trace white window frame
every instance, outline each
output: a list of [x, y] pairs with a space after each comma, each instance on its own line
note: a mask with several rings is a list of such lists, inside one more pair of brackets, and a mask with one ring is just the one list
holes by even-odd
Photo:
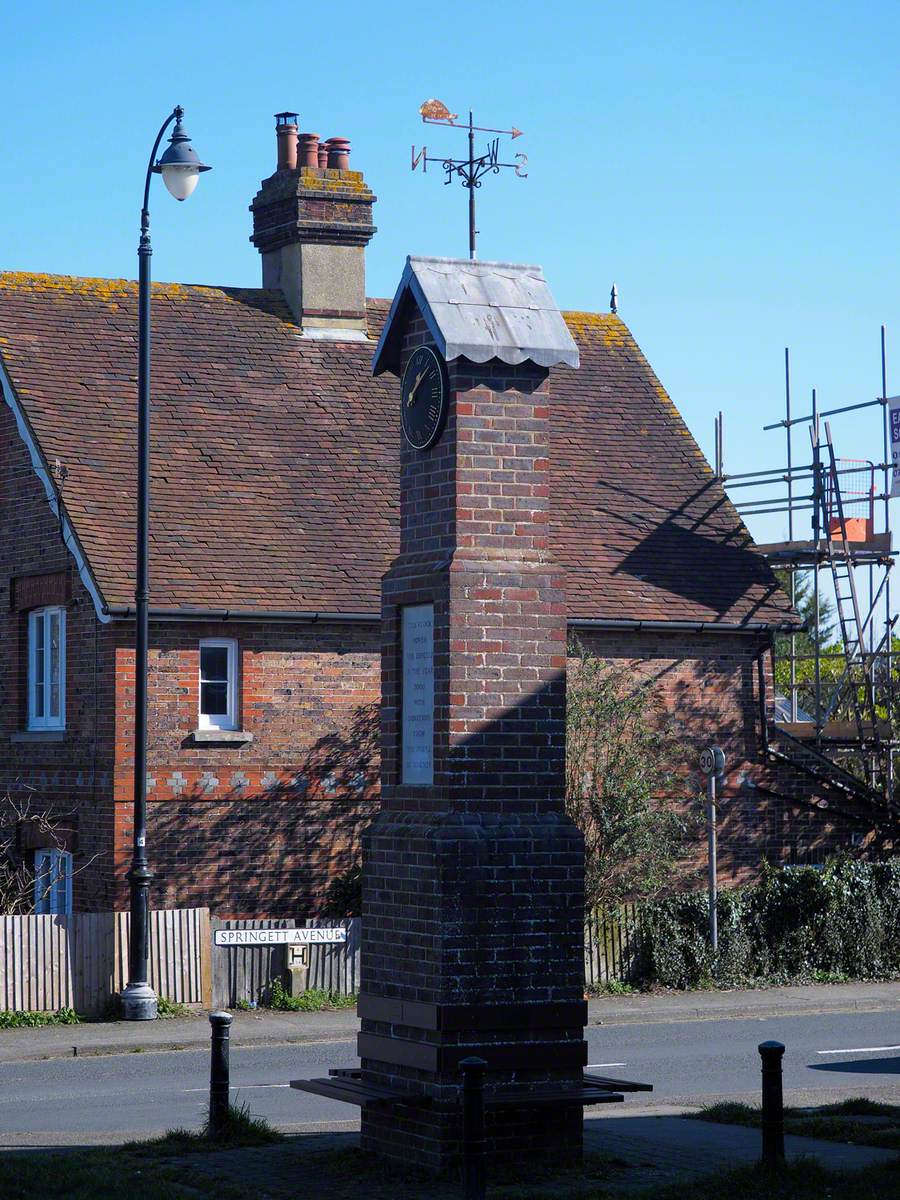
[[[28, 615], [28, 730], [65, 730], [66, 635], [66, 612], [63, 606], [48, 606], [32, 610]], [[59, 622], [59, 713], [53, 716], [48, 712], [52, 687], [51, 666], [51, 657], [49, 653], [51, 617], [57, 614]], [[44, 698], [44, 716], [37, 715], [37, 633], [39, 625], [43, 627], [44, 645], [44, 657], [42, 679]]]
[[[47, 848], [35, 849], [34, 865], [35, 871], [34, 894], [34, 914], [70, 915], [72, 911], [72, 894], [73, 858], [70, 852], [55, 848]], [[65, 885], [63, 901], [63, 911], [59, 909], [59, 892], [57, 887], [58, 881], [63, 881]]]
[[[237, 707], [238, 691], [237, 668], [238, 657], [236, 640], [224, 638], [209, 638], [200, 640], [198, 659], [198, 729], [236, 730], [239, 728]], [[227, 712], [223, 715], [211, 715], [202, 713], [202, 652], [204, 648], [225, 648], [227, 652]]]

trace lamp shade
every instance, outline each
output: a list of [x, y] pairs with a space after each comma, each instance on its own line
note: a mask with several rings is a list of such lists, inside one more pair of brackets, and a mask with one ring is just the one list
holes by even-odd
[[182, 109], [176, 109], [176, 122], [166, 150], [153, 168], [154, 172], [161, 174], [168, 190], [175, 199], [182, 201], [189, 197], [195, 189], [200, 173], [210, 170], [209, 166], [203, 164], [191, 144], [189, 136], [183, 126]]

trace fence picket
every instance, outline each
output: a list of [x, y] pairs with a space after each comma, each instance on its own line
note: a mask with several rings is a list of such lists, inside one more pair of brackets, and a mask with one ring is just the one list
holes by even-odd
[[[54, 1011], [69, 1005], [85, 1015], [105, 1014], [126, 982], [130, 916], [126, 913], [78, 913], [67, 916], [35, 915], [0, 916], [0, 1011]], [[191, 910], [163, 910], [151, 913], [151, 978], [161, 994], [191, 1005], [209, 1001], [204, 988], [204, 958], [208, 959], [209, 909]]]
[[644, 952], [643, 909], [635, 902], [628, 902], [613, 910], [598, 909], [587, 913], [585, 919], [585, 982], [587, 986], [601, 986], [616, 982], [633, 982], [640, 974]]

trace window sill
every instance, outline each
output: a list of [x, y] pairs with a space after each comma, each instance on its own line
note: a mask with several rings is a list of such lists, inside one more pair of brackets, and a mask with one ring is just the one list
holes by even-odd
[[211, 744], [228, 745], [242, 745], [251, 743], [253, 739], [252, 732], [240, 730], [196, 729], [191, 735], [193, 742], [199, 745]]
[[47, 730], [30, 730], [18, 731], [10, 734], [10, 743], [57, 743], [64, 741], [66, 736], [66, 729], [49, 729]]

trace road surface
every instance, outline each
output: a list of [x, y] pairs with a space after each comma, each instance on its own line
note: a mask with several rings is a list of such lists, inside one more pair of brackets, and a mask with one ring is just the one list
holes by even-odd
[[[731, 1020], [682, 1021], [588, 1027], [589, 1064], [598, 1071], [653, 1083], [653, 1096], [632, 1095], [623, 1104], [597, 1114], [603, 1117], [656, 1106], [659, 1111], [726, 1098], [757, 1099], [759, 1092], [758, 1042], [773, 1038], [785, 1043], [784, 1078], [787, 1101], [814, 1104], [859, 1094], [900, 1102], [900, 1007], [892, 1011]], [[203, 1050], [121, 1054], [0, 1064], [0, 1147], [108, 1143], [151, 1136], [176, 1127], [199, 1128], [208, 1094], [208, 1054]], [[286, 1131], [354, 1129], [358, 1123], [358, 1109], [288, 1088], [289, 1079], [325, 1075], [327, 1068], [357, 1065], [352, 1039], [278, 1047], [231, 1045], [232, 1098]]]

